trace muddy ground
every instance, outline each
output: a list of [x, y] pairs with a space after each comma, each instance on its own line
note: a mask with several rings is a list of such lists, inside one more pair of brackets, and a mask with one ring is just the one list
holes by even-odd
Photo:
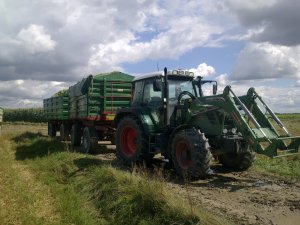
[[[259, 173], [251, 169], [244, 172], [235, 172], [226, 170], [220, 165], [215, 162], [212, 167], [216, 174], [212, 177], [204, 180], [199, 180], [186, 183], [182, 181], [169, 169], [162, 172], [166, 174], [166, 183], [173, 192], [177, 193], [185, 198], [191, 203], [191, 207], [198, 205], [217, 215], [225, 218], [235, 224], [287, 225], [296, 225], [300, 224], [300, 182], [293, 181], [270, 175]], [[103, 143], [102, 148], [99, 152], [106, 152], [105, 154], [97, 152], [96, 157], [102, 160], [115, 161], [114, 146], [111, 146], [107, 143]], [[159, 165], [158, 159], [156, 164]]]

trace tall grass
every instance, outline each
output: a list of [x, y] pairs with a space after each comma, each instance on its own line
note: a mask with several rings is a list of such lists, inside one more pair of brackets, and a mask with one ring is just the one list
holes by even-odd
[[[7, 162], [8, 165], [14, 163], [25, 165], [31, 173], [51, 191], [52, 201], [56, 210], [53, 212], [59, 216], [54, 217], [60, 218], [58, 224], [153, 224], [224, 224], [224, 221], [208, 213], [197, 206], [192, 206], [194, 211], [190, 211], [191, 205], [180, 197], [169, 191], [163, 180], [150, 178], [146, 176], [120, 170], [111, 166], [110, 162], [104, 161], [94, 156], [89, 156], [81, 154], [75, 152], [67, 145], [46, 137], [39, 133], [24, 132], [18, 135], [1, 137], [8, 143], [12, 144], [11, 153], [15, 155], [15, 162]], [[53, 224], [45, 218], [36, 222], [33, 218], [31, 224]], [[13, 205], [6, 205], [8, 210], [14, 210], [19, 206]], [[26, 187], [23, 187], [23, 193], [27, 193]], [[21, 195], [18, 192], [13, 195]], [[45, 195], [45, 201], [48, 201]], [[5, 181], [0, 186], [4, 185]]]
[[269, 173], [279, 176], [294, 180], [300, 180], [300, 155], [298, 156], [291, 157], [277, 158], [272, 159], [268, 157], [262, 155], [258, 155], [256, 160], [254, 164], [254, 168], [255, 170], [260, 172]]
[[[300, 155], [292, 157], [277, 158], [273, 159], [266, 157], [262, 155], [257, 155], [257, 159], [255, 163], [254, 164], [254, 169], [257, 171], [266, 173], [270, 173], [290, 179], [293, 179], [300, 180]], [[300, 136], [300, 114], [279, 114], [278, 116], [280, 119], [284, 124], [290, 133], [294, 136]]]

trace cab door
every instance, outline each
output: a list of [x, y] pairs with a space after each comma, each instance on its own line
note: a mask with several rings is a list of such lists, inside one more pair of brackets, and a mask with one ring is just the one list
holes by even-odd
[[163, 102], [162, 91], [154, 91], [153, 84], [155, 78], [151, 78], [144, 81], [144, 87], [142, 103], [143, 107], [147, 108], [148, 113], [150, 118], [155, 126], [155, 130], [158, 131], [158, 130], [163, 128], [164, 124], [163, 121], [164, 117], [163, 112]]

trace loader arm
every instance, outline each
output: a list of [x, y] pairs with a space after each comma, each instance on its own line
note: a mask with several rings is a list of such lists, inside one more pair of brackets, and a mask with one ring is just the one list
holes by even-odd
[[[298, 150], [300, 143], [300, 136], [292, 136], [283, 124], [275, 114], [263, 100], [255, 91], [253, 87], [249, 89], [246, 95], [238, 97], [233, 91], [230, 86], [226, 86], [223, 92], [223, 94], [212, 96], [201, 97], [200, 100], [203, 104], [215, 106], [224, 111], [227, 115], [231, 117], [238, 130], [242, 135], [244, 139], [248, 142], [252, 149], [258, 153], [266, 155], [270, 157], [278, 157], [298, 154]], [[284, 135], [280, 135], [280, 131], [276, 130], [271, 121], [271, 120], [275, 121], [280, 129], [284, 132]], [[263, 112], [264, 108], [267, 112]]]

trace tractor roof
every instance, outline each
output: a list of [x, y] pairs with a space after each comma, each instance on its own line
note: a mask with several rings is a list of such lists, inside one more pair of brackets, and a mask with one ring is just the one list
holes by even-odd
[[[194, 77], [194, 73], [186, 70], [169, 70], [168, 73], [168, 75], [171, 75], [175, 77]], [[135, 77], [133, 81], [143, 80], [146, 79], [154, 77], [160, 77], [164, 76], [164, 72], [162, 71], [159, 71], [155, 72], [139, 75]]]

